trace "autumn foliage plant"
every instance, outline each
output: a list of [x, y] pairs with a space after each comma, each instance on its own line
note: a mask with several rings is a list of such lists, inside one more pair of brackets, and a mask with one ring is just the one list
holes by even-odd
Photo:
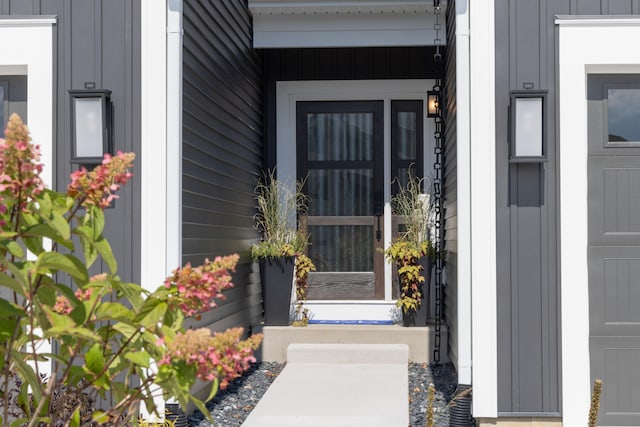
[[[204, 402], [190, 395], [190, 390], [197, 379], [211, 383], [211, 395], [249, 367], [262, 336], [254, 336], [244, 341], [240, 328], [213, 335], [208, 329], [185, 330], [183, 323], [187, 316], [196, 316], [215, 307], [224, 290], [232, 286], [230, 272], [234, 271], [239, 256], [218, 257], [200, 266], [187, 265], [178, 269], [154, 292], [145, 291], [139, 285], [123, 281], [117, 275], [116, 260], [103, 233], [105, 222], [103, 209], [119, 196], [115, 193], [133, 176], [130, 172], [134, 158], [132, 153], [107, 154], [101, 164], [90, 171], [82, 168], [72, 174], [65, 194], [47, 189], [40, 176], [43, 166], [39, 162], [39, 148], [31, 144], [28, 130], [17, 115], [12, 115], [0, 145], [0, 426], [39, 426], [52, 425], [75, 426], [122, 425], [134, 423], [141, 401], [151, 411], [156, 411], [154, 397], [174, 398], [185, 408], [190, 402], [208, 415]], [[95, 402], [111, 393], [112, 407], [97, 408]], [[108, 271], [90, 275], [89, 269], [95, 272], [99, 258]]]

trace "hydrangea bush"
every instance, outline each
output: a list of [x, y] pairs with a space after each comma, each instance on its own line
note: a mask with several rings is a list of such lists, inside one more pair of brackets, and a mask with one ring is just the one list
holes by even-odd
[[[121, 425], [133, 421], [142, 401], [150, 411], [155, 411], [154, 397], [174, 398], [185, 408], [190, 402], [208, 415], [204, 402], [189, 394], [197, 379], [212, 383], [209, 398], [248, 368], [262, 337], [258, 335], [243, 340], [243, 329], [233, 329], [213, 335], [208, 329], [185, 330], [183, 323], [186, 316], [196, 317], [216, 306], [216, 300], [224, 299], [222, 292], [233, 286], [230, 275], [238, 261], [238, 255], [217, 258], [195, 268], [189, 265], [179, 268], [154, 292], [145, 291], [138, 285], [121, 280], [116, 274], [117, 266], [109, 244], [103, 235], [105, 224], [103, 209], [119, 196], [115, 192], [131, 178], [134, 154], [118, 152], [115, 156], [106, 155], [101, 165], [90, 171], [82, 168], [72, 174], [66, 194], [47, 189], [40, 177], [42, 170], [38, 147], [31, 144], [28, 130], [17, 115], [12, 115], [5, 131], [6, 140], [0, 140], [0, 426], [36, 426], [53, 425], [70, 426]], [[95, 408], [94, 402], [110, 393], [114, 403], [111, 408]], [[90, 276], [89, 270], [100, 257], [109, 271]], [[41, 348], [44, 342], [55, 342], [56, 352], [44, 353]], [[52, 366], [51, 376], [43, 375], [48, 365]]]

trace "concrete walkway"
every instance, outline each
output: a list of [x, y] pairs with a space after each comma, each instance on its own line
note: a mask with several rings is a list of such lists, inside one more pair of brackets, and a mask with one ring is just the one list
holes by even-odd
[[287, 364], [244, 423], [243, 427], [404, 427], [409, 424], [408, 403], [408, 346], [403, 344], [290, 344], [287, 351]]

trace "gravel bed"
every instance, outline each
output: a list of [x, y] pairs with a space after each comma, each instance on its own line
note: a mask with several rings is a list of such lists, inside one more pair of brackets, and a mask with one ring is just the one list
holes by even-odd
[[[232, 382], [226, 390], [221, 391], [206, 405], [213, 415], [214, 423], [208, 422], [198, 410], [188, 418], [190, 427], [240, 427], [267, 389], [283, 368], [284, 364], [263, 362], [255, 365], [242, 377]], [[433, 383], [436, 388], [436, 396], [434, 404], [435, 420], [435, 427], [443, 427], [448, 426], [449, 418], [447, 404], [455, 391], [457, 380], [454, 368], [451, 364], [446, 364], [429, 366], [425, 364], [409, 363], [409, 397], [410, 427], [420, 427], [425, 426], [427, 402], [427, 391], [429, 383]]]

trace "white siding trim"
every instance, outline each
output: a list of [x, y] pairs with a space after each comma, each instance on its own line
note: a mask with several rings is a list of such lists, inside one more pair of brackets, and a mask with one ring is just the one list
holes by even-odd
[[590, 385], [589, 322], [587, 241], [588, 224], [587, 219], [587, 124], [586, 79], [588, 73], [640, 73], [640, 51], [629, 46], [640, 46], [640, 18], [626, 18], [578, 19], [563, 18], [555, 20], [559, 27], [559, 124], [560, 215], [560, 262], [562, 337], [562, 378], [563, 424], [568, 426], [583, 425], [589, 407]]
[[470, 195], [471, 191], [470, 164], [470, 119], [469, 22], [468, 9], [465, 1], [457, 1], [456, 6], [456, 104], [457, 184], [457, 229], [458, 233], [457, 252], [457, 331], [457, 360], [458, 384], [472, 385], [472, 339], [471, 298], [471, 213]]
[[[473, 415], [477, 418], [495, 418], [497, 414], [497, 306], [496, 283], [496, 208], [495, 129], [495, 51], [494, 0], [469, 4], [470, 53], [470, 177], [471, 233], [472, 361]], [[460, 199], [459, 206], [468, 201]]]
[[[181, 264], [181, 177], [182, 87], [182, 0], [142, 0], [141, 11], [141, 149], [138, 162], [141, 166], [141, 282], [143, 288], [152, 290], [161, 285], [170, 272]], [[164, 412], [164, 398], [159, 395], [154, 400], [160, 413]], [[157, 421], [155, 416], [142, 409], [146, 420]]]
[[[390, 128], [390, 99], [422, 99], [426, 106], [426, 91], [432, 88], [435, 80], [423, 79], [414, 80], [379, 80], [281, 81], [276, 83], [277, 115], [277, 170], [278, 178], [293, 183], [296, 176], [296, 101], [327, 100], [382, 100], [385, 104], [385, 153], [390, 154], [391, 135]], [[389, 310], [381, 310], [379, 305], [367, 305], [367, 301], [353, 302], [354, 306], [361, 305], [359, 313], [367, 320], [386, 320], [390, 318]], [[385, 201], [384, 248], [391, 244], [391, 222], [390, 191], [385, 187]], [[341, 318], [345, 310], [325, 310], [315, 316], [316, 320], [349, 320]], [[433, 120], [424, 119], [424, 135], [425, 147], [433, 147]], [[385, 301], [391, 301], [391, 266], [385, 262]], [[391, 183], [391, 169], [385, 165], [385, 183]], [[368, 313], [364, 307], [371, 307]], [[429, 170], [425, 163], [425, 171]]]
[[[28, 19], [0, 19], [0, 55], [0, 75], [16, 74], [21, 75], [27, 75], [27, 117], [25, 121], [28, 125], [33, 144], [40, 145], [41, 161], [44, 166], [41, 176], [48, 187], [53, 187], [54, 166], [54, 133], [53, 123], [54, 91], [54, 58], [53, 54], [55, 18], [44, 17]], [[45, 353], [51, 353], [51, 345], [47, 340], [43, 340], [37, 347], [38, 352]], [[40, 367], [42, 373], [50, 375], [51, 365], [42, 363]], [[1, 123], [0, 126], [6, 127], [6, 123]], [[15, 43], [5, 41], [16, 41]]]
[[27, 116], [26, 121], [30, 131], [33, 142], [41, 147], [41, 160], [44, 165], [44, 169], [41, 175], [47, 185], [51, 188], [53, 181], [54, 157], [53, 152], [53, 124], [54, 84], [53, 75], [54, 67], [53, 48], [54, 44], [53, 31], [56, 22], [55, 18], [46, 17], [41, 19], [37, 18], [27, 19], [0, 19], [0, 41], [14, 40], [20, 42], [12, 43], [4, 42], [0, 44], [0, 75], [14, 73], [27, 75]]

